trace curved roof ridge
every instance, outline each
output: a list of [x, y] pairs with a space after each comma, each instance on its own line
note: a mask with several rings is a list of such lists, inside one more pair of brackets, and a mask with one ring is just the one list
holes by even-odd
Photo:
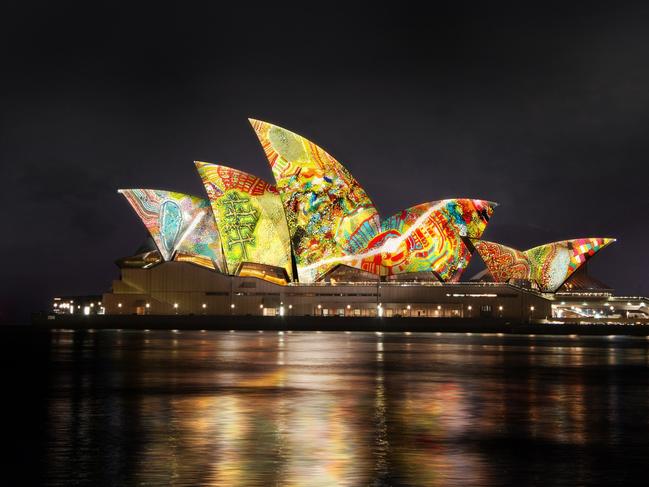
[[198, 199], [206, 200], [205, 196], [199, 196], [195, 194], [187, 193], [179, 191], [161, 188], [121, 188], [116, 191], [120, 194], [130, 191], [153, 191], [163, 193], [175, 194]]
[[611, 237], [580, 237], [576, 238], [565, 239], [549, 242], [542, 244], [537, 245], [526, 250], [524, 252], [532, 251], [532, 250], [547, 246], [547, 245], [562, 244], [570, 244], [578, 241], [587, 240], [600, 240], [604, 242], [604, 246], [606, 246], [616, 242], [619, 239]]
[[195, 160], [194, 163], [197, 169], [200, 167], [210, 166], [224, 169], [243, 174], [254, 177], [270, 185], [273, 185], [259, 176], [257, 175], [237, 168], [220, 163], [216, 163], [212, 162]]

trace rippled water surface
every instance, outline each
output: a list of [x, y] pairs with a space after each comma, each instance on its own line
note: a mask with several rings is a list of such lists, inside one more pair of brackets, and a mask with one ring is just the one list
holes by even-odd
[[173, 332], [49, 332], [4, 342], [3, 373], [7, 390], [3, 423], [14, 452], [4, 458], [9, 471], [31, 481], [56, 485], [315, 485], [601, 485], [643, 483], [649, 455], [649, 341], [644, 339], [440, 334]]

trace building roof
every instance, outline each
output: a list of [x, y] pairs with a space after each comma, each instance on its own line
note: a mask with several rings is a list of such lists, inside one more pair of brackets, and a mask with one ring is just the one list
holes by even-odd
[[577, 239], [551, 243], [521, 251], [481, 239], [497, 204], [483, 199], [455, 198], [428, 202], [413, 206], [382, 220], [365, 190], [344, 166], [318, 145], [295, 133], [271, 123], [250, 119], [270, 165], [276, 186], [250, 174], [227, 166], [196, 161], [195, 165], [205, 188], [207, 199], [169, 191], [146, 189], [120, 190], [148, 229], [162, 260], [181, 260], [232, 275], [245, 271], [267, 280], [313, 282], [338, 274], [351, 278], [355, 275], [402, 279], [431, 276], [444, 282], [459, 281], [475, 249], [480, 253], [494, 280], [506, 282], [516, 279], [533, 281], [544, 291], [555, 291], [590, 257], [614, 240], [605, 238]]
[[202, 180], [212, 208], [221, 240], [227, 268], [233, 274], [242, 262], [253, 262], [283, 268], [291, 281], [293, 276], [290, 238], [281, 199], [277, 190], [274, 186], [255, 176], [226, 166], [201, 162], [194, 162]]
[[516, 279], [534, 281], [543, 292], [555, 292], [578, 268], [599, 251], [614, 242], [616, 239], [592, 237], [560, 241], [541, 245], [528, 250], [522, 251], [493, 242], [480, 240], [474, 241], [474, 245], [487, 267], [495, 282], [508, 282]]
[[224, 270], [224, 262], [220, 238], [208, 199], [181, 193], [163, 190], [151, 189], [121, 189], [117, 191], [124, 196], [148, 230], [156, 245], [164, 261], [174, 260], [177, 254], [199, 257], [199, 261], [207, 261], [212, 262], [207, 267], [219, 270]]

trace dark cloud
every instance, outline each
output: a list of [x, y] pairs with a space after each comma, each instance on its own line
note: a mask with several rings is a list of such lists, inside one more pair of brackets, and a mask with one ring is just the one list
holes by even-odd
[[345, 163], [386, 215], [418, 202], [452, 196], [481, 197], [501, 202], [485, 237], [525, 247], [553, 239], [600, 235], [617, 236], [621, 240], [592, 262], [593, 272], [623, 293], [649, 293], [649, 282], [642, 271], [649, 263], [644, 251], [649, 117], [649, 63], [649, 6], [639, 2], [467, 2], [428, 6], [425, 11], [410, 4], [300, 4], [212, 2], [153, 6], [62, 2], [9, 2], [0, 16], [0, 53], [3, 70], [0, 95], [0, 175], [3, 181], [3, 256], [2, 313], [24, 319], [27, 310], [42, 308], [51, 294], [97, 292], [108, 288], [116, 270], [112, 260], [136, 249], [145, 235], [129, 209], [114, 191], [120, 187], [158, 187], [200, 194], [202, 188], [191, 163], [195, 159], [227, 163], [270, 179], [270, 172], [246, 119], [250, 116], [278, 123], [316, 141]]

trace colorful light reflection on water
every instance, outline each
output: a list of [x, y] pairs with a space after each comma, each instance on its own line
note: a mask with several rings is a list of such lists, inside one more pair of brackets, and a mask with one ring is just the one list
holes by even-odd
[[525, 484], [600, 483], [623, 482], [649, 458], [649, 345], [638, 339], [519, 337], [452, 334], [295, 333], [148, 332], [52, 332], [46, 427], [46, 481], [67, 486], [70, 480], [93, 485], [287, 485], [291, 486], [422, 485], [432, 486]]

